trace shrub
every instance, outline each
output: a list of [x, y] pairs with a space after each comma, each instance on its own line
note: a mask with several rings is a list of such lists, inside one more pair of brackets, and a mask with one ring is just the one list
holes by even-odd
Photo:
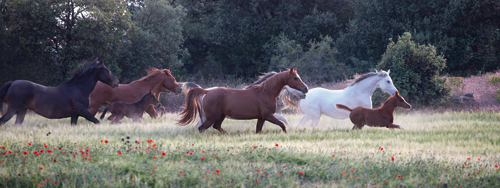
[[496, 90], [495, 94], [495, 98], [498, 103], [500, 103], [500, 89], [499, 89], [497, 90]]
[[429, 45], [423, 45], [415, 44], [411, 39], [412, 35], [408, 32], [405, 32], [398, 40], [396, 44], [390, 39], [391, 41], [387, 47], [386, 52], [383, 54], [381, 62], [377, 66], [378, 69], [391, 70], [391, 77], [399, 91], [409, 102], [422, 105], [437, 104], [443, 102], [446, 97], [450, 95], [451, 89], [444, 84], [446, 79], [438, 77], [439, 73], [445, 68], [446, 60], [442, 55], [437, 55], [435, 46]]
[[492, 76], [491, 81], [490, 79], [490, 83], [491, 83], [495, 85], [500, 83], [500, 77], [496, 76]]

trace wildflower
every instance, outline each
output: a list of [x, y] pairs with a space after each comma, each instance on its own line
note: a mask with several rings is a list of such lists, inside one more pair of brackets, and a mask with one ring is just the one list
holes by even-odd
[[46, 181], [47, 182], [49, 182], [51, 180], [47, 178]]
[[203, 157], [200, 159], [205, 160], [205, 158]]
[[186, 154], [189, 154], [189, 151], [187, 151]]
[[202, 153], [205, 153], [204, 149], [203, 151], [202, 149]]
[[108, 140], [105, 140], [105, 143], [108, 143]]
[[495, 165], [495, 168], [499, 168], [499, 166], [497, 165]]
[[190, 155], [193, 155], [193, 152], [191, 152]]
[[28, 145], [31, 145], [31, 142], [29, 142]]
[[217, 168], [215, 172], [217, 173], [220, 173], [220, 170], [218, 169]]
[[178, 173], [183, 174], [183, 171], [181, 170], [178, 171], [180, 172]]
[[398, 178], [401, 178], [401, 175], [398, 175]]
[[151, 149], [151, 147], [149, 146], [146, 147], [149, 149]]
[[134, 178], [131, 178], [131, 181], [134, 181]]
[[40, 170], [43, 170], [43, 167], [40, 167]]
[[256, 183], [258, 183], [258, 180], [255, 180]]
[[152, 148], [156, 148], [156, 144], [154, 144], [153, 143]]
[[58, 184], [57, 180], [56, 182], [55, 180], [54, 184]]
[[254, 150], [257, 146], [253, 146]]
[[333, 154], [332, 157], [335, 157], [335, 154]]
[[92, 158], [88, 158], [89, 161], [92, 161]]
[[355, 178], [359, 177], [357, 176], [359, 175], [355, 175]]
[[467, 160], [470, 160], [470, 158], [467, 158]]
[[121, 155], [123, 153], [120, 151], [118, 151], [118, 155]]
[[304, 173], [301, 171], [299, 171], [299, 175], [303, 175]]
[[382, 147], [380, 149], [382, 152], [384, 148]]
[[164, 156], [166, 156], [166, 153], [164, 152], [161, 154]]
[[377, 174], [374, 174], [374, 177], [377, 177]]
[[24, 154], [27, 155], [29, 153], [26, 151], [24, 151]]
[[480, 158], [477, 159], [480, 160]]
[[257, 172], [260, 172], [260, 169], [257, 169]]
[[103, 143], [103, 140], [100, 140], [101, 143]]
[[153, 159], [156, 159], [156, 156], [153, 156]]
[[277, 145], [276, 143], [276, 147], [279, 147], [278, 143]]
[[57, 162], [57, 159], [54, 159], [54, 162]]
[[154, 170], [157, 170], [157, 167], [155, 165]]
[[354, 172], [354, 169], [350, 169], [351, 172]]
[[9, 154], [11, 154], [13, 152], [10, 150], [8, 150]]
[[394, 157], [391, 157], [391, 160], [394, 161], [395, 160]]

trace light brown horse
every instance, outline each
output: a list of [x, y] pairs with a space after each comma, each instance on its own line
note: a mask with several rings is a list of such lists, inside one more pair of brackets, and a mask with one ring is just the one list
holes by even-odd
[[115, 102], [109, 106], [105, 108], [100, 118], [102, 120], [105, 116], [106, 112], [108, 111], [113, 114], [107, 118], [112, 122], [110, 123], [120, 123], [120, 120], [124, 118], [125, 116], [129, 118], [133, 119], [133, 122], [140, 122], [140, 117], [141, 119], [147, 107], [151, 106], [155, 106], [160, 107], [160, 103], [151, 91], [143, 96], [138, 102], [134, 103], [130, 103], [119, 101]]
[[390, 97], [383, 103], [381, 107], [374, 109], [367, 108], [360, 106], [353, 109], [341, 104], [336, 104], [336, 108], [346, 110], [351, 112], [349, 116], [350, 120], [354, 125], [352, 129], [362, 129], [364, 125], [375, 127], [379, 127], [396, 128], [403, 129], [403, 127], [399, 125], [393, 124], [394, 116], [394, 111], [396, 107], [402, 107], [407, 109], [411, 109], [411, 105], [407, 103], [403, 97], [399, 95], [399, 92], [396, 92], [395, 95]]
[[[304, 84], [297, 73], [296, 69], [292, 68], [289, 70], [278, 73], [272, 76], [265, 81], [258, 85], [253, 86], [247, 89], [215, 88], [210, 90], [206, 90], [202, 88], [194, 88], [189, 91], [184, 109], [181, 113], [182, 119], [178, 121], [178, 125], [185, 125], [189, 124], [195, 120], [198, 113], [200, 113], [200, 120], [202, 109], [204, 112], [207, 120], [198, 128], [200, 132], [203, 132], [211, 126], [222, 133], [226, 133], [226, 131], [220, 127], [226, 116], [230, 116], [234, 119], [248, 120], [249, 119], [258, 119], [256, 133], [261, 132], [263, 125], [266, 120], [281, 127], [284, 132], [287, 132], [284, 124], [273, 115], [277, 108], [276, 103], [277, 97], [285, 85], [301, 91], [305, 94], [308, 90], [307, 85]], [[199, 97], [205, 95], [203, 100]]]
[[[90, 113], [95, 116], [98, 110], [102, 105], [111, 104], [117, 101], [121, 101], [131, 103], [137, 102], [146, 94], [151, 90], [158, 100], [160, 92], [165, 92], [168, 90], [177, 94], [182, 92], [181, 86], [176, 81], [168, 69], [161, 70], [159, 69], [153, 68], [148, 71], [148, 75], [140, 79], [128, 84], [120, 84], [117, 88], [112, 88], [105, 84], [98, 82], [90, 96]], [[157, 114], [154, 107], [150, 106], [145, 110], [152, 118], [156, 118]]]

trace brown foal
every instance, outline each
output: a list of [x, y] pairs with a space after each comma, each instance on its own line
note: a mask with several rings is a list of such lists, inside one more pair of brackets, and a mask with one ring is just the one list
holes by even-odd
[[147, 108], [152, 105], [159, 107], [161, 105], [160, 103], [151, 91], [143, 96], [138, 102], [134, 103], [129, 103], [118, 101], [105, 108], [100, 118], [100, 119], [104, 119], [105, 115], [108, 110], [112, 115], [107, 118], [112, 123], [120, 123], [120, 120], [124, 118], [125, 116], [134, 120], [132, 121], [141, 123], [140, 119], [143, 115]]

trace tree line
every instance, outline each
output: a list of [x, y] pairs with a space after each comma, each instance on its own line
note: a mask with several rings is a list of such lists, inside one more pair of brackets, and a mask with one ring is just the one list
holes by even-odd
[[293, 66], [299, 67], [299, 73], [306, 82], [327, 82], [346, 79], [357, 73], [372, 71], [376, 68], [391, 66], [379, 66], [383, 60], [411, 61], [396, 53], [390, 53], [400, 57], [387, 57], [386, 50], [403, 36], [410, 37], [413, 42], [420, 45], [430, 45], [437, 56], [442, 56], [444, 63], [435, 74], [463, 76], [494, 71], [500, 68], [500, 0], [417, 0], [401, 1], [379, 0], [252, 0], [244, 1], [222, 0], [64, 0], [5, 0], [0, 2], [0, 83], [18, 79], [25, 79], [48, 85], [55, 86], [69, 79], [74, 71], [82, 67], [93, 57], [101, 57], [113, 72], [124, 84], [146, 75], [145, 69], [149, 67], [168, 68], [181, 80], [224, 79], [241, 78], [252, 81], [261, 72], [278, 71]]

